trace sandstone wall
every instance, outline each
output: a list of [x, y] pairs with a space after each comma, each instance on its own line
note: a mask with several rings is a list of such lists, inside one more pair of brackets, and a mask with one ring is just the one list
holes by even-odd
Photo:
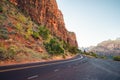
[[34, 21], [41, 25], [45, 25], [51, 32], [54, 36], [56, 36], [60, 38], [66, 42], [73, 46], [76, 46], [77, 48], [77, 43], [76, 38], [74, 33], [70, 33], [66, 30], [64, 21], [63, 16], [61, 12], [58, 8], [56, 1], [57, 0], [10, 0], [10, 2], [14, 4], [28, 15], [30, 15], [30, 16], [33, 20]]

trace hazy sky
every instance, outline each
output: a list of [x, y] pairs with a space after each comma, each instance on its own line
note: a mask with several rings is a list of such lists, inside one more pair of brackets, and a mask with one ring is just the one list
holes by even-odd
[[100, 42], [106, 40], [110, 39], [114, 39], [118, 37], [120, 37], [120, 0], [57, 0], [58, 6], [60, 10], [61, 10], [63, 14], [66, 27], [69, 31], [74, 31], [76, 33], [77, 39], [80, 48], [81, 47], [85, 47], [93, 45], [95, 45]]

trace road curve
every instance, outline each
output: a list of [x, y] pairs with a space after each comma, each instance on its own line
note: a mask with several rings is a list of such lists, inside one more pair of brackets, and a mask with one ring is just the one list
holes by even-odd
[[54, 61], [46, 62], [42, 62], [38, 63], [40, 62], [35, 63], [21, 64], [15, 65], [5, 66], [1, 66], [0, 68], [0, 72], [6, 72], [10, 71], [19, 70], [26, 69], [39, 67], [52, 65], [66, 63], [71, 62], [79, 60], [83, 58], [83, 56], [79, 55], [77, 55], [77, 56], [71, 59], [61, 60]]
[[42, 63], [22, 64], [24, 65], [5, 66], [1, 66], [0, 69], [0, 80], [120, 80], [120, 62], [106, 60], [91, 58], [84, 57], [78, 56], [72, 59], [59, 61], [46, 62]]

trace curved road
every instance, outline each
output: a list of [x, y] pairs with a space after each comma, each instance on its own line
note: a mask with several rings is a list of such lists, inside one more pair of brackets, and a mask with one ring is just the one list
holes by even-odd
[[55, 61], [49, 62], [39, 63], [25, 64], [21, 65], [5, 66], [1, 66], [0, 69], [0, 80], [120, 80], [120, 62], [113, 61], [107, 60], [98, 59], [92, 58], [83, 57], [83, 58], [80, 56], [78, 56], [72, 59], [59, 61]]

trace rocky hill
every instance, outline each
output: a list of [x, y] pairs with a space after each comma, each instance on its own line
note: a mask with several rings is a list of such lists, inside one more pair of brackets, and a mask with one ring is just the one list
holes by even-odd
[[22, 12], [23, 12], [31, 17], [33, 21], [37, 22], [39, 25], [43, 25], [47, 27], [51, 32], [53, 35], [58, 37], [71, 45], [76, 46], [77, 46], [77, 43], [75, 34], [73, 32], [69, 34], [70, 33], [66, 30], [64, 21], [63, 16], [61, 12], [58, 8], [56, 1], [57, 0], [11, 0], [9, 1], [18, 7], [18, 8], [22, 10]]
[[77, 47], [78, 47], [75, 34], [74, 32], [70, 32], [66, 30], [64, 21], [63, 16], [57, 5], [56, 0], [1, 0], [0, 5], [0, 61], [11, 61], [16, 62], [27, 61], [31, 61], [47, 59], [51, 57], [51, 55], [59, 55], [59, 54], [64, 56], [69, 55], [70, 51], [72, 53], [76, 51]]
[[104, 41], [100, 43], [96, 46], [88, 49], [90, 49], [90, 51], [92, 51], [99, 54], [104, 55], [112, 55], [113, 56], [120, 55], [120, 39], [119, 38], [115, 40], [110, 40]]

